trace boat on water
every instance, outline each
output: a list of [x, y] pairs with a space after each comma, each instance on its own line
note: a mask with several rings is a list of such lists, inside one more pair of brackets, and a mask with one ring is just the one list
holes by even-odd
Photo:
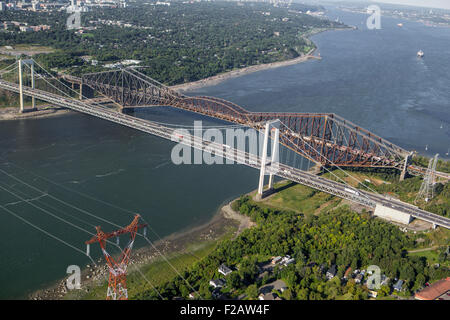
[[399, 27], [403, 27], [403, 24], [402, 23], [398, 23], [397, 26]]
[[424, 52], [421, 50], [419, 50], [417, 54], [418, 57], [420, 58], [424, 57]]

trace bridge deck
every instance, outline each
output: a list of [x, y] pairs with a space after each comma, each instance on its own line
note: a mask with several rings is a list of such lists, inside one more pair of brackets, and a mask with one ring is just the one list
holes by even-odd
[[[450, 219], [422, 210], [414, 206], [395, 200], [383, 197], [382, 195], [361, 191], [358, 194], [347, 192], [346, 185], [279, 163], [279, 169], [272, 173], [278, 176], [351, 201], [359, 203], [367, 207], [374, 208], [378, 202], [384, 206], [392, 208], [411, 215], [416, 218], [450, 229]], [[81, 101], [70, 98], [66, 98], [44, 91], [23, 86], [23, 94], [57, 105], [113, 122], [167, 139], [174, 141], [173, 129], [158, 124], [150, 121], [130, 116], [108, 109], [87, 104]], [[224, 157], [259, 170], [261, 164], [259, 156], [247, 153], [241, 150], [227, 147], [222, 144], [206, 141], [194, 136], [183, 137], [181, 142], [189, 145], [197, 149], [204, 150], [213, 151], [217, 154], [223, 154]], [[0, 80], [0, 88], [14, 92], [19, 93], [19, 85], [2, 80]], [[268, 172], [271, 173], [272, 167], [268, 166]]]

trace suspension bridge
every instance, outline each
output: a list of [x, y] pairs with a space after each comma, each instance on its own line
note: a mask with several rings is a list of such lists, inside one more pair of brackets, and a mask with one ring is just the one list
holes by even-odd
[[[181, 94], [146, 76], [134, 68], [124, 69], [83, 75], [82, 77], [59, 77], [47, 71], [32, 59], [19, 61], [1, 71], [0, 88], [19, 94], [21, 111], [25, 111], [24, 96], [32, 97], [32, 109], [36, 99], [116, 123], [166, 139], [179, 142], [198, 150], [215, 154], [259, 170], [260, 174], [258, 193], [261, 198], [264, 194], [264, 177], [269, 174], [269, 189], [273, 188], [273, 176], [278, 176], [351, 201], [373, 209], [376, 215], [407, 224], [414, 218], [430, 222], [434, 227], [440, 226], [450, 229], [450, 219], [422, 210], [415, 206], [381, 195], [370, 189], [366, 190], [355, 189], [342, 179], [342, 183], [321, 177], [281, 161], [276, 163], [267, 157], [268, 143], [269, 138], [295, 154], [305, 158], [331, 172], [328, 168], [354, 167], [391, 168], [401, 170], [403, 179], [407, 172], [414, 174], [424, 174], [427, 170], [410, 164], [412, 153], [334, 114], [310, 113], [267, 113], [250, 112], [235, 104], [221, 99], [210, 97], [189, 97]], [[245, 127], [252, 128], [264, 134], [264, 143], [262, 156], [217, 142], [207, 141], [193, 134], [187, 134], [179, 139], [174, 138], [174, 129], [168, 125], [134, 117], [100, 105], [87, 97], [85, 91], [95, 91], [110, 99], [122, 109], [139, 106], [169, 106], [223, 120]], [[436, 172], [435, 176], [449, 180], [450, 175], [442, 172]], [[79, 85], [79, 92], [73, 91], [73, 84]], [[72, 83], [72, 88], [63, 82]]]

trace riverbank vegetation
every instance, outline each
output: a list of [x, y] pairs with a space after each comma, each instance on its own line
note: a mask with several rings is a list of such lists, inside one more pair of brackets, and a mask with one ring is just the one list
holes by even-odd
[[[243, 196], [232, 204], [233, 209], [250, 217], [258, 225], [245, 231], [237, 239], [222, 241], [213, 252], [193, 265], [182, 276], [197, 290], [204, 299], [217, 298], [217, 291], [210, 287], [209, 281], [213, 279], [224, 278], [227, 284], [219, 291], [221, 297], [255, 299], [259, 293], [258, 288], [277, 279], [282, 279], [288, 288], [283, 293], [277, 292], [284, 299], [367, 299], [369, 293], [367, 287], [351, 278], [346, 281], [342, 280], [345, 272], [350, 266], [353, 270], [366, 268], [370, 265], [378, 265], [382, 273], [389, 279], [378, 292], [378, 298], [384, 298], [393, 293], [394, 278], [405, 280], [403, 290], [396, 295], [409, 296], [428, 281], [434, 281], [449, 275], [449, 269], [443, 265], [437, 266], [429, 262], [426, 256], [419, 254], [408, 254], [407, 248], [416, 248], [418, 238], [430, 238], [427, 233], [404, 233], [396, 226], [372, 216], [363, 210], [360, 214], [353, 211], [346, 205], [335, 205], [322, 207], [319, 214], [303, 214], [286, 208], [296, 200], [289, 188], [284, 188], [279, 193], [287, 193], [280, 205], [287, 209], [276, 209], [252, 200], [250, 196]], [[180, 277], [175, 278], [157, 287], [165, 298], [182, 297], [188, 299], [189, 289]], [[295, 263], [284, 266], [276, 265], [272, 272], [264, 273], [261, 266], [269, 264], [273, 257], [287, 255], [295, 259]], [[138, 299], [157, 299], [154, 290], [148, 290], [137, 295]], [[333, 279], [327, 280], [326, 270], [333, 264], [337, 264], [337, 274]], [[218, 273], [218, 267], [224, 263], [234, 271], [226, 277]], [[302, 203], [316, 196], [314, 192], [305, 193], [299, 192], [298, 201]], [[320, 205], [314, 209], [308, 206], [305, 210], [314, 213]], [[329, 198], [323, 203], [328, 203], [334, 199]], [[448, 234], [444, 234], [443, 238], [448, 240]], [[440, 260], [449, 258], [441, 255]]]

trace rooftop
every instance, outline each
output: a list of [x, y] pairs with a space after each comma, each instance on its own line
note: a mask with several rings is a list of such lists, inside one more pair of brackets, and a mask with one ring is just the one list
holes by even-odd
[[450, 297], [446, 295], [448, 294], [446, 293], [450, 291], [450, 276], [445, 279], [440, 280], [426, 288], [415, 294], [415, 298], [421, 300], [434, 300], [439, 298], [444, 295], [443, 299], [448, 300], [450, 300]]

